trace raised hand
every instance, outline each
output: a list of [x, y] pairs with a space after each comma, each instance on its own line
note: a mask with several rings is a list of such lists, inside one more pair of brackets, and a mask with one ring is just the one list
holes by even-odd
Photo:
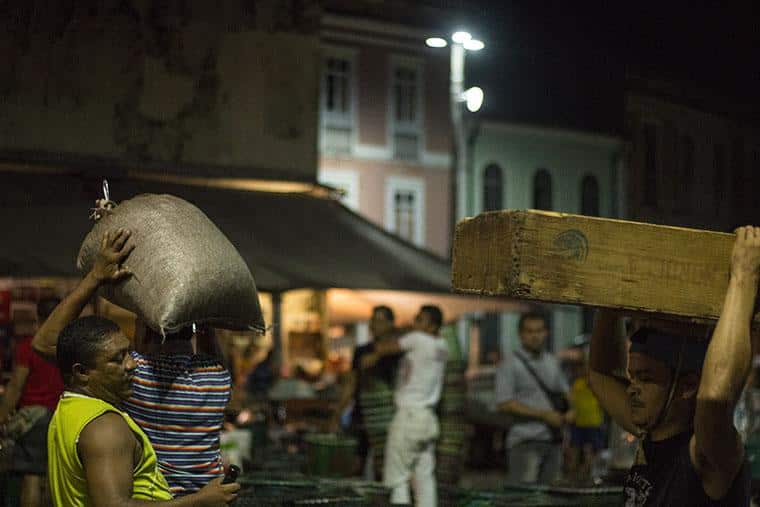
[[134, 248], [134, 244], [128, 241], [131, 235], [129, 230], [122, 228], [107, 232], [102, 238], [100, 247], [91, 270], [91, 274], [96, 278], [98, 282], [116, 282], [132, 274], [123, 264]]
[[760, 274], [760, 227], [746, 226], [735, 229], [736, 236], [731, 259], [731, 274], [733, 277], [752, 278], [757, 279]]

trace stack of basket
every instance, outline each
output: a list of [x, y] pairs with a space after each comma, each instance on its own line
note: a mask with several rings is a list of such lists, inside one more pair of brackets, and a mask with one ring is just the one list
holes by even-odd
[[384, 454], [389, 427], [395, 411], [392, 386], [378, 379], [374, 379], [360, 390], [359, 397], [365, 429], [373, 455], [373, 465], [376, 478], [380, 478], [383, 472]]
[[298, 474], [281, 474], [254, 473], [242, 475], [238, 480], [242, 487], [234, 504], [237, 507], [288, 507], [312, 505], [331, 506], [385, 507], [390, 506], [390, 490], [380, 484], [348, 479], [309, 478]]
[[330, 489], [315, 487], [291, 487], [286, 484], [279, 484], [263, 485], [259, 484], [253, 487], [243, 488], [239, 493], [234, 503], [235, 507], [289, 507], [313, 505], [328, 506], [335, 506], [373, 507], [372, 501], [353, 490], [345, 488], [335, 489]]
[[440, 436], [437, 445], [437, 459], [436, 474], [439, 485], [456, 485], [462, 474], [466, 458], [468, 438], [471, 431], [465, 420], [466, 389], [465, 374], [467, 363], [461, 360], [452, 360], [447, 362], [443, 390], [439, 407]]

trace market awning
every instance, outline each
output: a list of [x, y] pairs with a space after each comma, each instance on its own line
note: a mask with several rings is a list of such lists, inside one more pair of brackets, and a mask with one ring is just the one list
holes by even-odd
[[[283, 291], [298, 288], [334, 288], [404, 290], [444, 293], [450, 291], [450, 265], [446, 260], [418, 248], [390, 234], [331, 199], [302, 194], [268, 193], [183, 185], [174, 183], [110, 177], [111, 198], [117, 202], [141, 193], [169, 193], [183, 198], [195, 204], [211, 218], [238, 249], [250, 267], [260, 291]], [[0, 277], [77, 276], [75, 262], [80, 244], [91, 226], [88, 216], [95, 199], [101, 197], [101, 180], [91, 176], [10, 172], [0, 172], [0, 211], [2, 226], [0, 245]]]

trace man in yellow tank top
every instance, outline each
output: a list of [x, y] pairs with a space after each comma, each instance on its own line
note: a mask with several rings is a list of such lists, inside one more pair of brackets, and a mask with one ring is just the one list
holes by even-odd
[[[129, 507], [151, 502], [161, 502], [172, 507], [193, 506], [212, 507], [223, 506], [234, 500], [240, 486], [235, 483], [223, 485], [221, 478], [212, 481], [195, 494], [173, 500], [165, 479], [158, 469], [156, 454], [147, 436], [128, 415], [115, 407], [131, 394], [132, 375], [137, 365], [130, 355], [130, 341], [111, 320], [91, 316], [74, 320], [61, 331], [56, 345], [46, 344], [45, 356], [55, 356], [64, 381], [65, 391], [52, 418], [48, 432], [48, 471], [53, 501], [56, 507]], [[70, 320], [78, 314], [80, 300], [90, 294], [89, 285], [118, 280], [130, 274], [121, 265], [131, 251], [127, 243], [129, 232], [121, 230], [110, 233], [105, 237], [93, 269], [78, 286], [53, 312], [53, 316], [63, 317], [72, 312]], [[40, 343], [32, 344], [38, 351]]]

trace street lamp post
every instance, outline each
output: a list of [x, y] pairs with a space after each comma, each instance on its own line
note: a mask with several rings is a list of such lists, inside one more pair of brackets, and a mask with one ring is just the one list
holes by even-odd
[[[456, 200], [454, 214], [454, 223], [468, 215], [468, 199], [467, 150], [468, 146], [467, 133], [464, 123], [464, 105], [471, 113], [479, 110], [483, 101], [483, 90], [477, 87], [473, 87], [467, 90], [464, 89], [465, 57], [467, 51], [478, 51], [484, 48], [484, 42], [472, 38], [471, 34], [463, 31], [457, 31], [451, 35], [452, 44], [450, 54], [450, 106], [454, 139], [456, 165], [454, 169], [454, 191]], [[457, 329], [460, 346], [464, 349], [468, 339], [468, 318], [463, 318], [458, 320]], [[426, 39], [426, 44], [431, 47], [438, 48], [446, 47], [448, 43], [445, 39], [436, 37]]]
[[[467, 136], [464, 121], [464, 106], [470, 111], [475, 112], [482, 106], [483, 94], [482, 88], [474, 87], [464, 90], [465, 56], [467, 51], [477, 51], [484, 48], [484, 42], [472, 38], [470, 33], [462, 31], [457, 31], [451, 35], [450, 66], [450, 106], [454, 139], [456, 164], [455, 169], [455, 193], [456, 197], [455, 216], [457, 220], [464, 218], [469, 212], [468, 207], [467, 188], [468, 178], [466, 165], [467, 157]], [[444, 39], [435, 37], [425, 40], [428, 46], [437, 48], [446, 47], [449, 43]]]

